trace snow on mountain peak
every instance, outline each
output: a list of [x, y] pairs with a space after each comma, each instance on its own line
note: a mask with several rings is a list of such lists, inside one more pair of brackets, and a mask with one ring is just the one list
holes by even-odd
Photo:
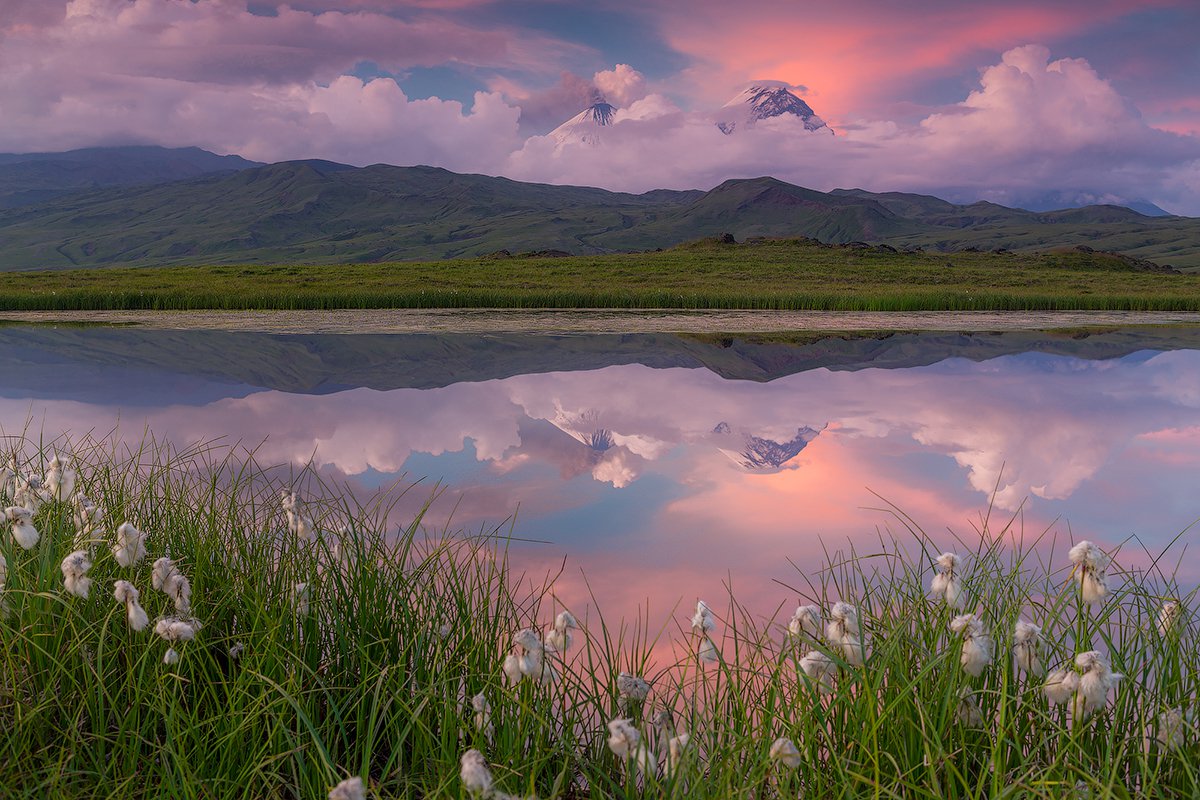
[[601, 143], [601, 129], [612, 125], [617, 108], [608, 102], [602, 95], [598, 93], [594, 96], [592, 104], [550, 132], [549, 136], [554, 139], [559, 146], [574, 142], [595, 146]]
[[775, 81], [759, 81], [749, 85], [723, 106], [716, 124], [724, 134], [731, 134], [740, 128], [753, 127], [756, 122], [772, 118], [791, 115], [802, 119], [806, 130], [834, 133], [806, 102], [792, 92], [787, 84]]

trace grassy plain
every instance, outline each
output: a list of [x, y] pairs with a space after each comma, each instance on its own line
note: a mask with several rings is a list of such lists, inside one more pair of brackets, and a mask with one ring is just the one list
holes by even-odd
[[768, 240], [732, 245], [706, 240], [663, 251], [603, 256], [549, 257], [532, 254], [446, 261], [342, 265], [273, 265], [124, 268], [0, 273], [0, 310], [451, 308], [654, 308], [906, 311], [929, 310], [1200, 310], [1200, 275], [1152, 271], [1126, 257], [1074, 249], [1041, 253], [977, 252], [940, 253], [898, 252], [885, 247], [823, 245], [812, 240]]
[[[509, 569], [503, 529], [478, 536], [425, 531], [418, 518], [399, 530], [388, 522], [394, 491], [360, 503], [312, 477], [262, 470], [234, 448], [202, 446], [180, 452], [149, 440], [139, 448], [86, 439], [72, 444], [80, 489], [108, 511], [100, 529], [77, 530], [71, 504], [50, 499], [33, 517], [41, 536], [27, 549], [5, 535], [6, 582], [0, 593], [0, 787], [5, 798], [320, 798], [348, 775], [363, 778], [370, 799], [467, 797], [458, 759], [473, 747], [491, 767], [496, 785], [473, 798], [978, 798], [1192, 798], [1200, 792], [1195, 721], [1198, 654], [1192, 610], [1196, 597], [1175, 583], [1167, 557], [1142, 553], [1149, 570], [1108, 569], [1111, 593], [1098, 605], [1086, 606], [1065, 565], [1066, 542], [1033, 531], [1022, 543], [1019, 518], [988, 519], [958, 542], [933, 540], [897, 510], [894, 535], [867, 554], [830, 553], [828, 563], [807, 565], [772, 617], [727, 598], [711, 598], [710, 659], [682, 609], [673, 621], [607, 619], [580, 609], [570, 648], [543, 656], [556, 678], [506, 683], [500, 667], [521, 628], [544, 633], [559, 611], [550, 583], [524, 580]], [[1076, 654], [1098, 649], [1125, 678], [1085, 715], [1048, 702], [1039, 678], [1010, 655], [1014, 624], [1022, 617], [1040, 626], [1038, 661], [1073, 671]], [[977, 608], [995, 651], [977, 676], [959, 666], [965, 640], [949, 630], [954, 611], [927, 594], [933, 559], [948, 544], [968, 556], [959, 569], [968, 608]], [[180, 657], [172, 663], [154, 620], [179, 613], [165, 594], [152, 588], [151, 562], [167, 553], [190, 582], [194, 639], [173, 644]], [[863, 645], [831, 644], [821, 635], [786, 629], [796, 595], [827, 613], [836, 599], [856, 605]], [[627, 717], [647, 745], [640, 766], [609, 749], [607, 721]], [[146, 532], [147, 557], [122, 566], [110, 546], [115, 526], [126, 519]], [[302, 489], [317, 536], [288, 529], [280, 504], [280, 486]], [[68, 593], [58, 563], [76, 548], [90, 553], [90, 592]], [[139, 587], [149, 626], [134, 631], [112, 593], [115, 579]], [[40, 472], [52, 447], [13, 437], [4, 442], [20, 471]], [[624, 693], [617, 678], [622, 670], [649, 679], [648, 692]], [[826, 654], [824, 678], [812, 679], [802, 667], [805, 652]], [[1184, 612], [1165, 627], [1156, 621], [1165, 599], [1180, 600]], [[777, 737], [791, 739], [798, 751], [785, 762], [769, 754]], [[687, 732], [689, 743], [671, 759], [668, 739]]]

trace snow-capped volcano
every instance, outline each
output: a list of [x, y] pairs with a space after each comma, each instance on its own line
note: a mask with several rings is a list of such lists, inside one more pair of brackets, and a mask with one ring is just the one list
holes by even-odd
[[834, 133], [806, 102], [791, 92], [787, 85], [779, 82], [757, 82], [747, 87], [722, 107], [717, 116], [716, 124], [724, 134], [731, 134], [738, 130], [753, 126], [757, 122], [771, 118], [791, 115], [802, 119], [806, 130]]
[[591, 105], [550, 132], [549, 136], [560, 146], [569, 143], [581, 143], [594, 146], [601, 143], [601, 129], [612, 125], [616, 107], [609, 103], [599, 94]]
[[798, 428], [794, 437], [788, 441], [782, 442], [772, 440], [743, 431], [739, 437], [727, 423], [723, 422], [714, 427], [713, 434], [718, 442], [718, 448], [739, 466], [748, 471], [755, 472], [775, 472], [796, 456], [828, 426], [824, 425], [819, 429], [808, 426]]

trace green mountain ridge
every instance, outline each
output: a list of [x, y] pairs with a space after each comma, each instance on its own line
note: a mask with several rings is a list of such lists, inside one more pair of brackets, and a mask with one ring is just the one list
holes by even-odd
[[234, 155], [222, 156], [195, 147], [171, 149], [151, 146], [89, 148], [71, 151], [14, 154], [0, 152], [0, 208], [15, 208], [49, 202], [61, 197], [98, 188], [162, 183], [183, 180], [211, 173], [227, 173], [262, 165]]
[[525, 183], [497, 177], [458, 174], [436, 167], [375, 165], [360, 168], [310, 159], [198, 175], [185, 180], [85, 189], [41, 203], [0, 209], [0, 269], [55, 269], [115, 265], [310, 263], [318, 264], [447, 259], [507, 252], [558, 251], [582, 255], [648, 250], [727, 233], [739, 238], [809, 237], [837, 245], [861, 241], [902, 248], [1039, 250], [1086, 245], [1188, 270], [1200, 268], [1200, 218], [1148, 217], [1120, 206], [1098, 206], [1034, 213], [983, 202], [961, 206], [927, 195], [847, 189], [819, 192], [767, 177], [730, 180], [707, 192], [659, 190], [634, 195], [595, 188]]

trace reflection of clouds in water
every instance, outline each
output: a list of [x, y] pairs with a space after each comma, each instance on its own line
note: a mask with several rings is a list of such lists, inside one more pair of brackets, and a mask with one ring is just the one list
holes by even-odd
[[[1103, 362], [1035, 355], [1004, 357], [980, 363], [952, 359], [929, 368], [843, 372], [812, 370], [764, 384], [726, 381], [705, 370], [617, 366], [584, 372], [539, 374], [425, 390], [351, 390], [319, 396], [262, 392], [196, 406], [128, 410], [58, 400], [37, 404], [35, 413], [46, 415], [48, 428], [107, 429], [121, 413], [126, 431], [139, 433], [144, 426], [180, 441], [225, 437], [227, 441], [263, 442], [258, 453], [268, 463], [315, 463], [343, 475], [400, 472], [411, 453], [437, 455], [462, 451], [470, 440], [477, 459], [511, 480], [509, 492], [523, 492], [537, 464], [554, 465], [564, 481], [585, 474], [616, 487], [627, 487], [649, 469], [679, 482], [708, 486], [723, 480], [735, 482], [722, 451], [743, 467], [763, 471], [817, 462], [805, 458], [821, 425], [833, 423], [824, 437], [859, 440], [857, 471], [867, 477], [887, 469], [872, 452], [898, 454], [893, 443], [906, 440], [950, 458], [965, 471], [968, 486], [1009, 510], [1028, 495], [1054, 501], [1068, 498], [1105, 466], [1116, 450], [1152, 431], [1188, 427], [1200, 402], [1200, 353], [1178, 351]], [[29, 401], [0, 400], [5, 425], [18, 428], [30, 410]], [[725, 463], [725, 472], [713, 472], [713, 463]]]
[[[554, 562], [568, 547], [600, 595], [629, 606], [647, 598], [659, 609], [685, 595], [720, 597], [724, 577], [740, 575], [739, 598], [770, 603], [780, 592], [767, 578], [788, 578], [788, 559], [804, 570], [821, 564], [824, 545], [874, 541], [880, 526], [903, 530], [879, 508], [889, 500], [948, 547], [948, 527], [971, 539], [971, 523], [999, 482], [995, 505], [1009, 511], [1032, 495], [1022, 514], [1026, 532], [1039, 532], [1062, 514], [1077, 532], [1113, 544], [1131, 531], [1162, 542], [1198, 516], [1185, 468], [1200, 462], [1200, 352], [1181, 351], [1101, 362], [1036, 355], [1003, 357], [980, 363], [956, 359], [916, 369], [812, 370], [765, 383], [727, 381], [706, 370], [620, 366], [582, 372], [534, 374], [427, 390], [350, 390], [318, 396], [266, 391], [194, 405], [126, 408], [61, 400], [0, 399], [0, 422], [12, 432], [32, 413], [51, 437], [60, 429], [107, 431], [119, 417], [126, 438], [138, 439], [146, 427], [179, 443], [221, 438], [258, 446], [262, 463], [300, 466], [314, 456], [324, 475], [366, 498], [380, 477], [412, 468], [412, 454], [427, 456], [416, 469], [450, 476], [425, 520], [433, 528], [490, 529], [517, 514], [515, 534], [554, 540], [553, 556], [524, 549], [522, 559]], [[399, 501], [392, 521], [408, 521], [430, 497], [428, 481]], [[574, 574], [559, 589], [584, 604], [587, 588]]]

